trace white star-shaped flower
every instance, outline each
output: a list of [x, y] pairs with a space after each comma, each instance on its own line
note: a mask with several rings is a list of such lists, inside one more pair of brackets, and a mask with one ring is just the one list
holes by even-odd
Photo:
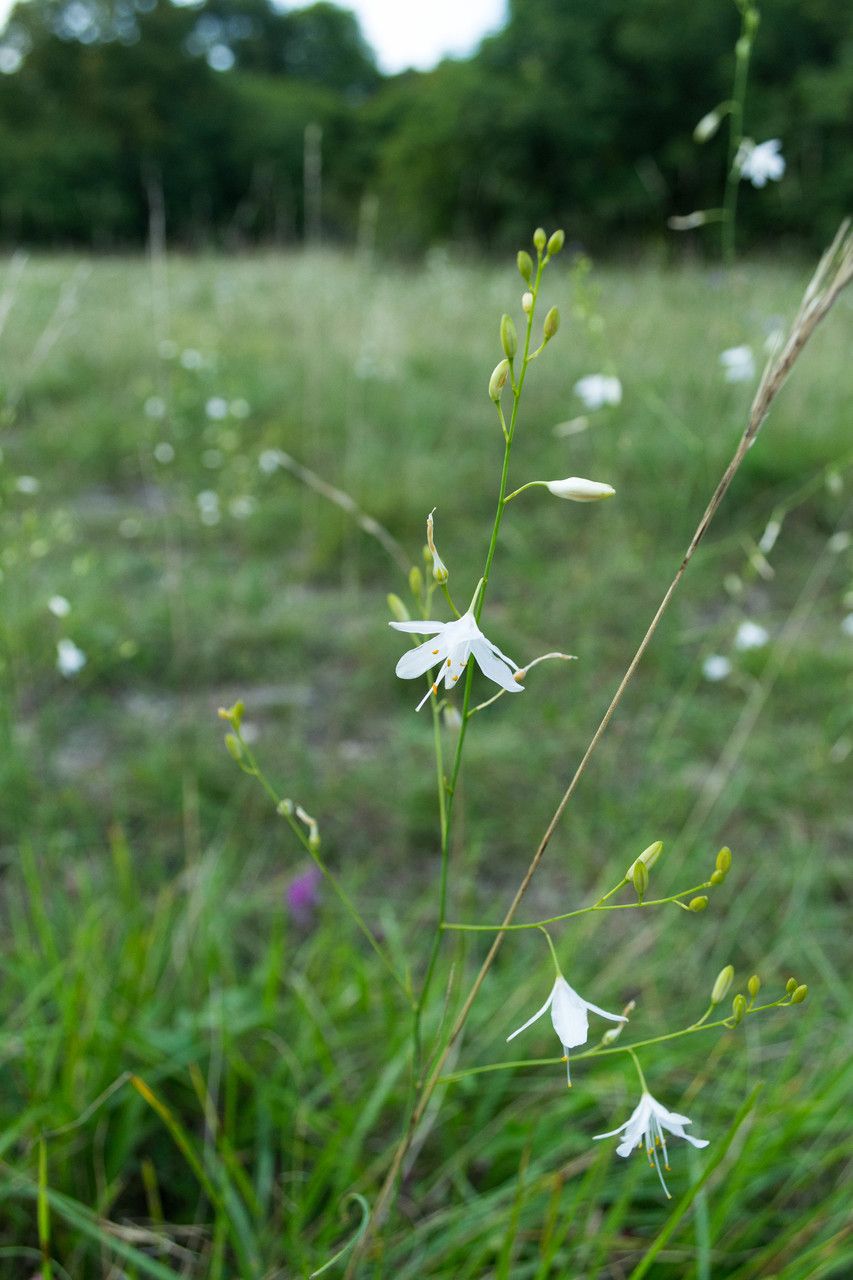
[[443, 676], [446, 689], [451, 689], [459, 680], [472, 655], [484, 675], [508, 692], [520, 692], [524, 688], [514, 675], [519, 669], [516, 663], [496, 647], [481, 631], [471, 608], [457, 620], [450, 622], [425, 620], [388, 623], [391, 627], [403, 632], [425, 635], [433, 638], [402, 656], [396, 667], [396, 675], [403, 679], [417, 678], [441, 663], [442, 670], [418, 706], [419, 711], [431, 694], [436, 694]]
[[742, 179], [750, 181], [755, 188], [763, 188], [768, 180], [779, 181], [784, 175], [786, 163], [781, 153], [781, 139], [773, 139], [757, 144], [750, 139], [744, 139], [741, 143], [735, 159], [735, 165]]
[[624, 1023], [628, 1019], [623, 1015], [613, 1014], [583, 999], [568, 983], [562, 975], [558, 975], [548, 998], [544, 1005], [520, 1027], [506, 1038], [508, 1042], [528, 1028], [550, 1008], [552, 1024], [566, 1056], [568, 1082], [571, 1087], [569, 1050], [586, 1043], [588, 1036], [588, 1012], [592, 1012], [610, 1021]]
[[636, 1148], [645, 1148], [650, 1165], [656, 1168], [665, 1194], [670, 1198], [663, 1176], [658, 1151], [662, 1151], [665, 1169], [669, 1170], [668, 1157], [664, 1131], [685, 1140], [699, 1149], [708, 1145], [708, 1140], [696, 1138], [685, 1132], [685, 1126], [691, 1123], [688, 1117], [669, 1111], [644, 1090], [637, 1106], [627, 1121], [613, 1131], [593, 1136], [595, 1141], [622, 1134], [622, 1139], [617, 1147], [617, 1154], [625, 1158]]

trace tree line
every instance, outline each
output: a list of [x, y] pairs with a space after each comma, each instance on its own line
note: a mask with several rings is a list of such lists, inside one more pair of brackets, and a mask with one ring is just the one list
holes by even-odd
[[[17, 4], [0, 39], [0, 238], [7, 243], [77, 244], [109, 249], [143, 243], [156, 216], [173, 244], [288, 242], [321, 234], [344, 242], [374, 231], [389, 248], [406, 253], [453, 239], [493, 250], [528, 237], [531, 224], [563, 225], [596, 249], [663, 232], [667, 217], [718, 204], [727, 162], [724, 133], [698, 147], [692, 128], [709, 109], [729, 98], [740, 14], [730, 0], [511, 0], [507, 25], [466, 60], [446, 60], [431, 72], [382, 76], [353, 14], [328, 2], [288, 11], [262, 0], [26, 0]], [[751, 239], [823, 240], [853, 203], [853, 7], [832, 0], [764, 0], [746, 104], [747, 132], [758, 140], [780, 136], [787, 164], [785, 179], [770, 189], [743, 192], [741, 223]]]

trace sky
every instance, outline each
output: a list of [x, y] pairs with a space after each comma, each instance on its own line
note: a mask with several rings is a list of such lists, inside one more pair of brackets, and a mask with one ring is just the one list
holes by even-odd
[[[423, 69], [433, 66], [445, 55], [467, 55], [483, 36], [500, 28], [506, 14], [506, 0], [341, 0], [343, 6], [356, 12], [365, 36], [376, 52], [380, 67], [387, 72], [395, 72], [411, 66]], [[0, 27], [4, 20], [14, 0], [0, 0]], [[292, 2], [289, 7], [306, 7]]]

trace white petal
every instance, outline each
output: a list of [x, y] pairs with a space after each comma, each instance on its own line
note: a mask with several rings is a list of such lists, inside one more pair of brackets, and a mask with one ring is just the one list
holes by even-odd
[[484, 636], [482, 638], [491, 651], [506, 663], [514, 671], [518, 671], [520, 667], [510, 657], [502, 652], [494, 643]]
[[564, 1048], [573, 1048], [586, 1043], [588, 1036], [588, 1024], [587, 1009], [585, 1003], [564, 979], [558, 979], [555, 989], [551, 1014], [554, 1028]]
[[408, 621], [402, 622], [390, 621], [389, 626], [402, 632], [421, 634], [426, 636], [437, 634], [447, 625], [446, 623], [428, 620], [423, 620], [419, 621]]
[[592, 1012], [605, 1019], [615, 1022], [626, 1022], [629, 1020], [623, 1015], [618, 1015], [608, 1012], [588, 1001], [583, 1001], [587, 1009]]
[[697, 1148], [702, 1148], [709, 1145], [709, 1140], [698, 1139], [687, 1133], [676, 1135], [682, 1137], [692, 1145]]
[[630, 1119], [615, 1129], [598, 1135], [593, 1135], [592, 1140], [599, 1140], [609, 1138], [620, 1134], [627, 1129], [630, 1123]]
[[539, 1019], [550, 1007], [554, 996], [553, 988], [547, 1000], [539, 1010], [521, 1026], [507, 1037], [507, 1042], [509, 1042]]
[[523, 686], [515, 681], [511, 670], [492, 650], [487, 641], [478, 638], [471, 643], [471, 651], [483, 674], [509, 692], [523, 692]]
[[412, 679], [422, 675], [442, 660], [445, 655], [443, 647], [434, 640], [428, 640], [416, 648], [404, 654], [399, 660], [395, 669], [396, 675], [402, 679]]

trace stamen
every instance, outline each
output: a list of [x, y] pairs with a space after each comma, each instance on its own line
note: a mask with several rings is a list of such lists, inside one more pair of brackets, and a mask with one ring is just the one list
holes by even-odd
[[432, 650], [433, 655], [437, 655], [440, 651], [438, 648]]

